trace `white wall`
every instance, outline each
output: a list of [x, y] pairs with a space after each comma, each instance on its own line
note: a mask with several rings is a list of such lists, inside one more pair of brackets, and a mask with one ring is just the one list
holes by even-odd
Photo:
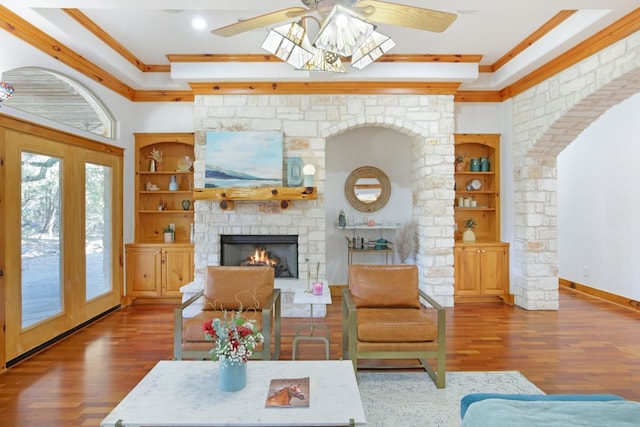
[[640, 221], [640, 196], [640, 170], [638, 163], [640, 156], [639, 136], [640, 132], [640, 93], [607, 111], [558, 156], [558, 221], [559, 273], [560, 277], [612, 293], [634, 299], [640, 299]]
[[501, 103], [457, 103], [455, 106], [455, 133], [503, 133], [503, 124], [502, 114], [503, 108]]
[[[326, 215], [327, 278], [331, 284], [347, 284], [347, 249], [345, 236], [352, 237], [356, 234], [369, 239], [377, 239], [382, 237], [393, 242], [395, 230], [341, 230], [336, 226], [340, 208], [357, 223], [362, 223], [364, 219], [373, 220], [378, 224], [401, 224], [410, 220], [412, 215], [411, 171], [413, 162], [410, 137], [392, 129], [373, 127], [365, 127], [348, 131], [327, 140], [326, 149], [326, 191], [325, 195]], [[352, 208], [345, 197], [344, 184], [351, 171], [362, 166], [371, 166], [379, 168], [387, 174], [392, 187], [389, 201], [385, 207], [375, 213], [364, 213]], [[384, 254], [354, 254], [353, 263], [385, 263]]]
[[194, 106], [193, 102], [149, 102], [147, 103], [136, 103], [134, 109], [133, 121], [132, 126], [135, 132], [143, 133], [158, 132], [194, 132]]

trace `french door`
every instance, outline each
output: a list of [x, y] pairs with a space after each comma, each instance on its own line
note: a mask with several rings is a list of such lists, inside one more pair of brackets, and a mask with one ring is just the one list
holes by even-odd
[[5, 361], [9, 361], [64, 333], [119, 304], [122, 293], [122, 270], [120, 261], [122, 256], [122, 157], [107, 150], [95, 150], [92, 143], [65, 142], [64, 137], [52, 138], [5, 129], [3, 135], [5, 146], [5, 175], [4, 236], [5, 258], [3, 279], [5, 283]]

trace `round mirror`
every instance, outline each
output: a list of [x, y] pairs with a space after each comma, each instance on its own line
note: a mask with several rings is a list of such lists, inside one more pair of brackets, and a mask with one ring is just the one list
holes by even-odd
[[364, 166], [354, 170], [348, 177], [345, 183], [345, 195], [352, 207], [361, 212], [374, 212], [384, 207], [389, 200], [391, 189], [389, 179], [383, 171], [377, 168], [369, 166]]

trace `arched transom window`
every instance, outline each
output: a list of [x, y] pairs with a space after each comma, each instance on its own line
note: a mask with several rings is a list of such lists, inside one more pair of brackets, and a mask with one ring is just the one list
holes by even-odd
[[42, 68], [25, 67], [7, 71], [2, 73], [2, 80], [14, 87], [14, 95], [3, 104], [15, 109], [84, 131], [114, 139], [115, 120], [112, 115], [104, 105], [86, 88], [74, 80], [64, 75]]

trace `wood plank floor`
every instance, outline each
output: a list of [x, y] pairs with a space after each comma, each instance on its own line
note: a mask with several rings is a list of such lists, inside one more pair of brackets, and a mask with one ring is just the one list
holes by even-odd
[[[546, 393], [616, 393], [628, 399], [640, 401], [640, 313], [569, 290], [560, 289], [560, 311], [534, 312], [503, 304], [460, 304], [447, 311], [447, 371], [500, 370], [519, 370]], [[165, 305], [139, 305], [123, 308], [10, 369], [0, 375], [0, 425], [4, 427], [25, 426], [96, 426], [158, 361], [172, 359], [172, 307]], [[341, 300], [335, 297], [326, 317], [318, 322], [328, 325], [331, 331], [331, 359], [341, 358]], [[296, 326], [309, 319], [283, 318], [283, 360], [291, 359], [291, 344]], [[297, 359], [324, 358], [323, 345], [312, 342], [301, 342]]]

